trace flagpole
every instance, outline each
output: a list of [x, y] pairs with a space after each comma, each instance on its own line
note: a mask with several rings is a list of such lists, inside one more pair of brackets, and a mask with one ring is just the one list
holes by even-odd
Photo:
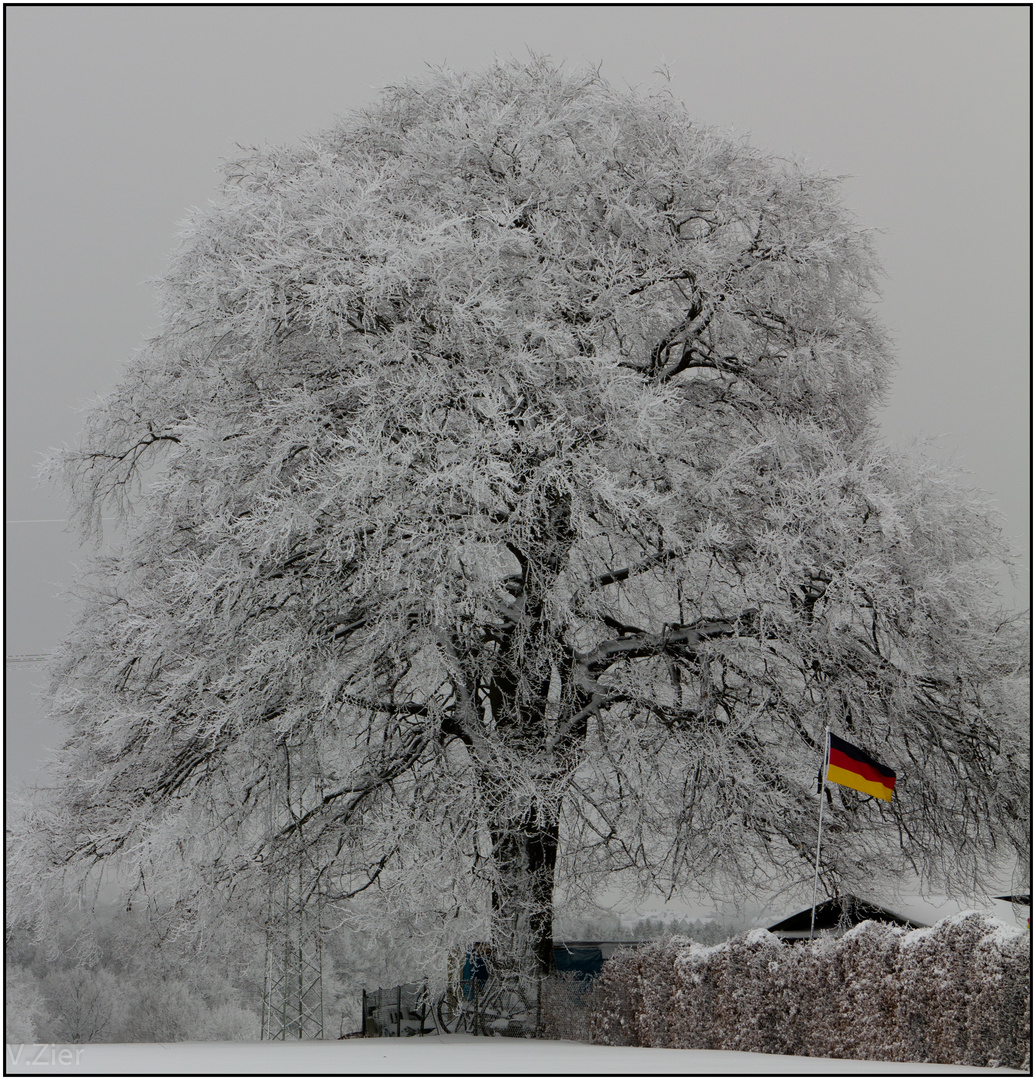
[[819, 787], [820, 804], [818, 828], [812, 908], [811, 912], [810, 941], [813, 941], [815, 922], [821, 843], [822, 826], [824, 805], [824, 778], [825, 768], [829, 759], [830, 729], [826, 725], [824, 733], [824, 747], [823, 758], [820, 770]]

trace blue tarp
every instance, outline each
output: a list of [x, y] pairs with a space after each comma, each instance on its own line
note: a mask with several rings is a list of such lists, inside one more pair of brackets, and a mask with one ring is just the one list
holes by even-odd
[[576, 978], [582, 981], [592, 979], [601, 973], [603, 962], [602, 950], [598, 948], [585, 947], [569, 948], [562, 946], [556, 946], [554, 951], [556, 967], [559, 973], [575, 972]]
[[[568, 948], [561, 944], [554, 948], [556, 966], [559, 973], [574, 973], [576, 978], [582, 981], [591, 979], [602, 973], [603, 957], [601, 948], [585, 947]], [[485, 956], [480, 952], [470, 951], [466, 954], [463, 973], [464, 996], [470, 998], [472, 994], [472, 983], [476, 982], [481, 987], [489, 977], [489, 965]]]

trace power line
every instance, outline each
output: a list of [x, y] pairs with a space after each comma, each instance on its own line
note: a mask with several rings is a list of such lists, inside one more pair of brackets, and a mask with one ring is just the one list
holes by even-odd
[[30, 663], [43, 662], [52, 658], [52, 654], [46, 653], [38, 653], [36, 654], [15, 654], [5, 656], [5, 663], [9, 664], [14, 663]]

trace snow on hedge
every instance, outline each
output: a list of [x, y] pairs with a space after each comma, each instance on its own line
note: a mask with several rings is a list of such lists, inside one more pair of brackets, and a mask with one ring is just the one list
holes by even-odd
[[759, 929], [718, 946], [705, 947], [673, 939], [614, 957], [604, 968], [590, 1022], [591, 1041], [611, 1045], [716, 1049], [833, 1058], [1028, 1068], [1031, 1024], [1030, 937], [974, 911], [947, 919], [930, 928], [913, 931], [866, 921], [840, 938], [790, 945]]

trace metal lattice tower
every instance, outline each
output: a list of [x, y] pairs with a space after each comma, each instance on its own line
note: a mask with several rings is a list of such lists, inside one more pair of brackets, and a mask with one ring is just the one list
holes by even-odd
[[[261, 1036], [263, 1040], [322, 1039], [324, 1034], [322, 987], [321, 912], [321, 873], [307, 850], [304, 828], [297, 827], [284, 843], [271, 872], [266, 935], [266, 957]], [[285, 744], [283, 768], [278, 775], [271, 771], [269, 835], [274, 836], [291, 823], [299, 823], [306, 795], [319, 794], [319, 781], [308, 780], [300, 768], [302, 744]]]

